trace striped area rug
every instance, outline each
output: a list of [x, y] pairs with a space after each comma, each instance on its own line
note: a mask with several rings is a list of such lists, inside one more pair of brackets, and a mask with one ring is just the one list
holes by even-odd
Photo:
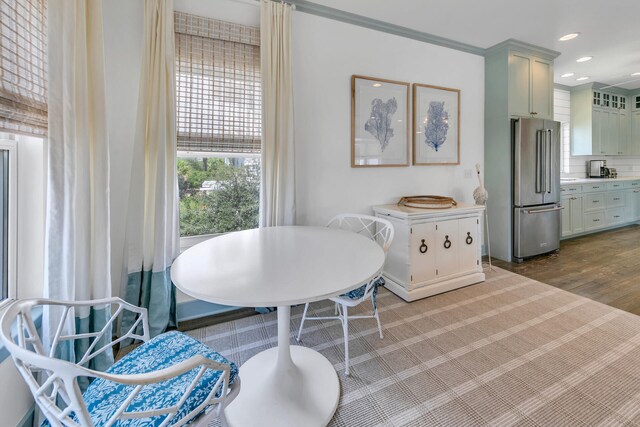
[[[351, 377], [344, 377], [342, 330], [338, 321], [315, 321], [306, 323], [303, 335], [303, 345], [316, 349], [330, 360], [338, 371], [342, 390], [339, 407], [330, 426], [466, 426], [485, 425], [508, 426], [595, 426], [640, 425], [640, 318], [636, 316], [495, 267], [482, 283], [410, 303], [405, 302], [383, 288], [378, 299], [385, 338], [380, 340], [374, 319], [353, 320], [350, 324]], [[268, 313], [188, 332], [240, 365], [256, 353], [276, 345], [277, 337], [276, 313]], [[312, 304], [313, 316], [333, 312], [333, 305], [326, 301]], [[292, 344], [301, 317], [302, 307], [292, 309]]]

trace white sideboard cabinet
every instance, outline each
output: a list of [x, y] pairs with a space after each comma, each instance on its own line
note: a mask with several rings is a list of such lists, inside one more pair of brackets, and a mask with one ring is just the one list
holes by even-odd
[[483, 206], [459, 204], [451, 209], [423, 209], [392, 205], [377, 206], [373, 208], [376, 215], [392, 222], [395, 230], [395, 236], [387, 256], [383, 272], [387, 288], [406, 301], [412, 301], [472, 284], [485, 281], [481, 260], [481, 238]]

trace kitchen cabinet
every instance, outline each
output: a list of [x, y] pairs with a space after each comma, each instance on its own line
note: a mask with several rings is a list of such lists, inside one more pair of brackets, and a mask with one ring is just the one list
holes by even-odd
[[584, 231], [583, 208], [583, 196], [580, 194], [570, 194], [561, 196], [561, 206], [564, 208], [562, 212], [562, 237], [564, 237], [575, 234], [580, 233]]
[[561, 204], [564, 208], [562, 219], [562, 237], [564, 238], [622, 225], [640, 220], [640, 180], [618, 179], [620, 180], [607, 180], [578, 184], [562, 184], [561, 189]]
[[625, 155], [623, 154], [629, 155], [634, 154], [637, 150], [633, 147], [631, 137], [631, 128], [630, 117], [629, 113], [626, 109], [620, 108], [618, 115], [619, 143], [618, 150], [618, 154]]
[[629, 114], [629, 104], [625, 95], [605, 92], [593, 89], [593, 83], [579, 87], [571, 92], [571, 155], [622, 155], [633, 154], [635, 148], [631, 143], [631, 122]]
[[420, 209], [394, 205], [377, 206], [373, 208], [376, 216], [389, 220], [394, 226], [395, 236], [388, 253], [383, 272], [386, 282], [385, 287], [407, 301], [411, 301], [482, 281], [485, 277], [481, 266], [481, 230], [483, 206], [458, 204], [458, 206], [445, 210]]
[[514, 51], [509, 54], [509, 108], [511, 116], [526, 117], [531, 116], [546, 119], [553, 120], [553, 62], [530, 54]]
[[628, 221], [633, 222], [640, 221], [640, 181], [633, 181], [626, 184], [625, 186], [626, 200], [626, 216]]
[[572, 196], [561, 197], [561, 206], [564, 208], [562, 212], [562, 237], [564, 237], [584, 231], [583, 220], [582, 196], [578, 196], [572, 195]]
[[640, 155], [640, 109], [631, 113], [631, 133], [629, 141], [629, 154], [636, 155]]

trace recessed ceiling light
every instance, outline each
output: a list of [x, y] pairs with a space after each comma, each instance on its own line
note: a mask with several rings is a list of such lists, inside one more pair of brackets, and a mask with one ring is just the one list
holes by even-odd
[[580, 77], [575, 80], [580, 81], [581, 81], [589, 79], [589, 77], [587, 76], [582, 76], [584, 77]]
[[383, 85], [379, 83], [373, 83], [373, 85], [371, 86], [376, 87], [380, 87]]
[[563, 36], [558, 39], [560, 41], [567, 41], [576, 38], [581, 33], [575, 32], [577, 33], [573, 33], [567, 34]]
[[575, 73], [571, 72], [567, 73], [564, 74], [560, 76], [564, 78], [568, 77], [571, 77], [575, 75]]
[[586, 62], [594, 58], [591, 56], [584, 56], [586, 57], [582, 57], [576, 60], [576, 62]]
[[632, 73], [631, 76], [639, 76], [640, 74], [640, 72], [634, 72], [636, 73]]

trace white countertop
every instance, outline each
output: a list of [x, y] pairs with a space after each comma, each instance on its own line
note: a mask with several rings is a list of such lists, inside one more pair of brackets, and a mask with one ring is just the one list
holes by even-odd
[[616, 178], [575, 178], [561, 179], [561, 185], [581, 184], [586, 183], [606, 182], [627, 181], [640, 180], [640, 177], [620, 177]]
[[400, 206], [396, 204], [374, 206], [373, 209], [376, 214], [381, 214], [390, 217], [406, 220], [409, 218], [418, 219], [443, 217], [455, 215], [476, 214], [484, 210], [486, 206], [480, 205], [474, 205], [463, 203], [457, 203], [457, 205], [445, 209], [431, 208], [417, 208], [404, 206]]

